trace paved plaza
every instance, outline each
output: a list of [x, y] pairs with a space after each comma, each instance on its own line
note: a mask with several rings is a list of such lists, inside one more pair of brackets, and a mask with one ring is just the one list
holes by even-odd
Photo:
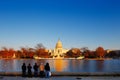
[[8, 76], [2, 76], [1, 75], [0, 80], [120, 80], [120, 76], [115, 76], [117, 77], [111, 76], [90, 76], [86, 77], [82, 76], [58, 76], [47, 78], [41, 78], [37, 77], [37, 78], [34, 77], [30, 78], [26, 77], [26, 78], [18, 76], [14, 77], [16, 76], [10, 76], [12, 77]]

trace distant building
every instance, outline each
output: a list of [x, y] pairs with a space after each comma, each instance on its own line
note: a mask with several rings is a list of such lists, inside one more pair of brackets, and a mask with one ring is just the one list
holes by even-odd
[[50, 52], [52, 57], [53, 55], [53, 58], [64, 58], [65, 53], [69, 50], [68, 49], [64, 49], [62, 46], [62, 43], [59, 39], [58, 42], [56, 44], [55, 49], [51, 50], [49, 50], [49, 54]]

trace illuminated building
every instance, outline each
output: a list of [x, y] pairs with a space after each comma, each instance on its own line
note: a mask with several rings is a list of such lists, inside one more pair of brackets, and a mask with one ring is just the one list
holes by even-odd
[[48, 51], [52, 54], [50, 55], [54, 57], [52, 58], [64, 58], [65, 53], [69, 50], [68, 49], [64, 49], [62, 46], [62, 43], [59, 38], [58, 42], [57, 42], [54, 50], [50, 50]]

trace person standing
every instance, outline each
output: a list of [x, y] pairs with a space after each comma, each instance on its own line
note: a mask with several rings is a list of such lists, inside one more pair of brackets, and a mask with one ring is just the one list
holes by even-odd
[[26, 75], [26, 64], [24, 62], [21, 68], [22, 68], [22, 76], [25, 77]]
[[42, 62], [39, 67], [40, 71], [40, 77], [44, 77], [45, 75], [44, 70], [44, 66]]
[[34, 76], [37, 77], [38, 75], [38, 66], [36, 62], [33, 67], [34, 71]]
[[45, 68], [45, 77], [48, 78], [50, 77], [50, 68], [49, 63], [46, 63]]
[[27, 67], [28, 69], [28, 77], [32, 77], [32, 69], [31, 71], [32, 67], [30, 63], [29, 63]]

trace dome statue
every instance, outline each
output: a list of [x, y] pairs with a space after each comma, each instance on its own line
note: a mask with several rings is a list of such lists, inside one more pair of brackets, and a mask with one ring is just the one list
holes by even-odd
[[56, 44], [56, 48], [62, 48], [62, 43], [59, 39], [58, 42]]
[[59, 38], [58, 41], [56, 44], [54, 49], [50, 50], [49, 50], [51, 54], [52, 57], [56, 59], [63, 59], [65, 55], [66, 52], [68, 52], [68, 49], [64, 49], [62, 46], [62, 43]]

